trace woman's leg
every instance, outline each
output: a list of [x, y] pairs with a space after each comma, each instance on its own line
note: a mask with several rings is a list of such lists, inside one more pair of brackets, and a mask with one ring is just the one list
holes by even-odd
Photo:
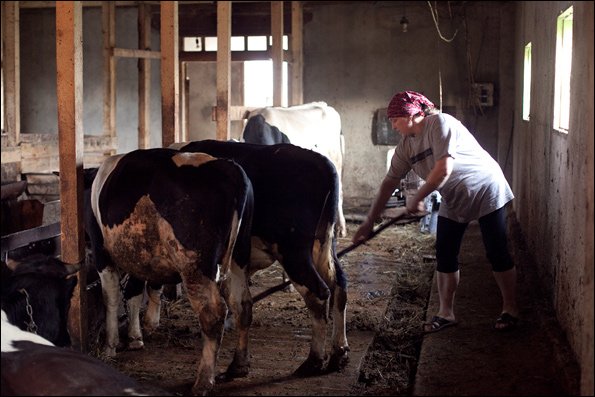
[[[455, 222], [439, 215], [437, 225], [436, 253], [437, 261], [437, 283], [440, 305], [439, 312], [435, 315], [451, 322], [455, 322], [454, 307], [454, 298], [459, 282], [460, 274], [458, 266], [459, 262], [459, 254], [461, 243], [467, 224]], [[436, 322], [424, 325], [424, 331], [428, 331], [439, 326]]]
[[[501, 292], [503, 301], [502, 314], [506, 313], [515, 318], [518, 316], [518, 310], [516, 302], [516, 281], [517, 279], [516, 268], [508, 249], [506, 231], [506, 219], [505, 208], [503, 207], [479, 219], [482, 235], [488, 258], [492, 266], [493, 274]], [[502, 329], [509, 327], [512, 323], [505, 321], [500, 321], [496, 323], [495, 328]]]

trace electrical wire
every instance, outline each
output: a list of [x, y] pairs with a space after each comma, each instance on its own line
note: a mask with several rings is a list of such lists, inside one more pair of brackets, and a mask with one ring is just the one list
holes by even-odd
[[458, 32], [460, 25], [460, 23], [452, 37], [452, 38], [448, 39], [443, 36], [440, 30], [438, 20], [437, 21], [438, 15], [438, 13], [437, 6], [435, 10], [430, 1], [427, 1], [428, 4], [430, 8], [430, 12], [431, 12], [434, 23], [440, 38], [445, 41], [447, 42], [451, 42], [456, 36]]

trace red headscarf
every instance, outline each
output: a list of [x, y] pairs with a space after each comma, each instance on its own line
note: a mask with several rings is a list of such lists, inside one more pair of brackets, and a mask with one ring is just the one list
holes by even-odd
[[421, 94], [411, 91], [404, 91], [395, 95], [388, 106], [387, 115], [388, 119], [392, 118], [413, 116], [423, 111], [422, 105], [426, 105], [434, 108], [434, 104]]

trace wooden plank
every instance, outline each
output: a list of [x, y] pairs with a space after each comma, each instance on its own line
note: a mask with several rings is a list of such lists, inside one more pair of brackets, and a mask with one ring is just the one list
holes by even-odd
[[[239, 62], [259, 60], [271, 60], [271, 50], [266, 50], [264, 51], [231, 51], [231, 62]], [[217, 62], [217, 51], [206, 52], [180, 52], [180, 62]], [[284, 51], [283, 59], [288, 62], [292, 62], [292, 56], [290, 51]]]
[[[25, 159], [48, 156], [52, 156], [59, 157], [59, 143], [56, 141], [45, 141], [43, 142], [25, 142], [21, 143], [21, 156]], [[90, 136], [86, 136], [83, 140], [83, 151], [86, 153], [102, 153], [107, 151], [116, 150], [118, 145], [118, 137]]]
[[20, 56], [19, 52], [20, 44], [19, 24], [20, 26], [19, 7], [19, 1], [7, 1], [2, 3], [2, 14], [3, 24], [2, 29], [3, 55], [2, 59], [3, 87], [4, 124], [1, 128], [5, 128], [8, 136], [8, 146], [17, 146], [20, 142]]
[[150, 60], [151, 59], [161, 59], [161, 52], [159, 51], [144, 50], [136, 49], [114, 48], [113, 47], [112, 52], [115, 57], [134, 58], [138, 58]]
[[230, 104], [231, 74], [231, 1], [219, 1], [217, 4], [217, 51], [217, 102], [216, 109], [217, 115], [216, 120], [217, 122], [216, 135], [217, 140], [230, 140], [230, 114], [229, 116]]
[[167, 147], [175, 142], [179, 141], [179, 57], [178, 12], [178, 1], [161, 1], [161, 85], [162, 107], [162, 147]]
[[52, 238], [61, 235], [61, 226], [59, 221], [45, 226], [41, 226], [23, 231], [10, 234], [2, 237], [1, 240], [1, 251], [3, 258], [5, 253], [24, 247], [28, 246], [30, 243]]
[[[230, 120], [234, 121], [243, 120], [247, 119], [249, 112], [259, 107], [236, 106], [230, 106], [229, 111], [229, 116]], [[212, 108], [212, 120], [215, 121], [217, 120], [217, 108], [216, 106]]]
[[[110, 1], [102, 1], [102, 72], [103, 76], [102, 80], [103, 100], [103, 134], [107, 136], [116, 137], [116, 59], [112, 50], [115, 46], [116, 40], [115, 36], [116, 32], [115, 23], [115, 3]], [[115, 151], [111, 151], [110, 154], [115, 154]]]
[[[55, 1], [22, 1], [20, 8], [54, 8], [56, 3]], [[101, 1], [83, 1], [83, 7], [101, 7], [103, 2]], [[136, 6], [139, 1], [115, 1], [116, 6]]]
[[288, 85], [289, 91], [289, 104], [292, 106], [303, 104], [303, 1], [292, 1], [292, 21], [290, 47], [290, 51], [292, 55], [292, 59], [287, 61], [290, 62], [290, 81]]
[[271, 50], [273, 66], [273, 106], [278, 107], [282, 107], [283, 93], [283, 1], [271, 1], [271, 33], [273, 41]]
[[187, 73], [187, 62], [180, 62], [180, 129], [180, 141], [184, 142], [188, 141], [189, 121], [189, 89], [190, 85]]
[[[151, 74], [150, 59], [144, 58], [138, 60], [139, 72], [138, 78], [139, 82], [138, 95], [139, 99], [138, 130], [138, 149], [146, 149], [150, 148], [150, 135], [151, 129], [150, 110], [151, 100], [150, 95], [151, 91], [150, 88], [151, 84], [150, 80]], [[150, 5], [140, 2], [138, 9], [138, 23], [139, 49], [150, 51], [151, 43]], [[158, 58], [160, 58], [160, 52], [156, 52], [159, 54]]]
[[78, 280], [68, 317], [70, 334], [74, 348], [87, 352], [88, 323], [86, 295], [86, 267], [83, 262], [85, 258], [84, 205], [83, 176], [83, 94], [82, 1], [62, 1], [56, 3], [56, 44], [58, 123], [60, 155], [61, 246], [62, 260], [71, 264], [82, 264], [78, 274]]
[[18, 147], [2, 147], [1, 154], [1, 164], [4, 164], [17, 162], [21, 162], [21, 148], [17, 146]]

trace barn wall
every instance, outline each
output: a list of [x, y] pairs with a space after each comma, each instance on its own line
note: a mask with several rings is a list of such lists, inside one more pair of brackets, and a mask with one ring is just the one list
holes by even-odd
[[[189, 83], [188, 92], [189, 103], [188, 128], [188, 140], [192, 141], [210, 139], [217, 139], [216, 123], [212, 118], [212, 108], [217, 106], [216, 66], [216, 62], [187, 62], [187, 78]], [[239, 85], [239, 69], [243, 68], [242, 64], [238, 62], [232, 62], [231, 67], [231, 81], [230, 106], [238, 106], [242, 103], [243, 93], [236, 89]], [[230, 124], [230, 138], [240, 140], [244, 125], [244, 121], [236, 120], [232, 120]]]
[[[55, 8], [40, 8], [36, 9], [20, 8], [21, 64], [21, 133], [58, 134], [56, 80], [56, 69]], [[103, 135], [102, 68], [102, 14], [101, 7], [83, 7], [83, 119], [85, 135]], [[129, 58], [117, 58], [116, 65], [117, 91], [116, 96], [116, 129], [119, 142], [118, 153], [124, 153], [138, 148], [138, 76], [137, 59]], [[116, 13], [116, 47], [134, 49], [138, 48], [137, 16], [137, 7], [118, 7]], [[161, 117], [160, 64], [159, 60], [151, 60], [151, 147], [161, 147]], [[152, 49], [159, 50], [159, 31], [152, 30]]]
[[[593, 48], [594, 44], [593, 21], [593, 2], [554, 1], [550, 2], [521, 2], [516, 5], [517, 31], [515, 43], [516, 55], [515, 79], [517, 89], [515, 98], [514, 161], [513, 189], [515, 193], [514, 209], [525, 235], [526, 243], [539, 265], [539, 272], [545, 287], [549, 292], [559, 320], [582, 367], [582, 395], [593, 395], [593, 198], [593, 159], [594, 155], [593, 100]], [[559, 14], [574, 3], [574, 10], [570, 129], [567, 134], [554, 130], [553, 123], [556, 30], [556, 20]], [[530, 121], [522, 121], [523, 49], [529, 41], [532, 45], [532, 79]]]
[[[421, 92], [444, 111], [458, 117], [476, 137], [480, 143], [494, 158], [498, 160], [499, 110], [499, 92], [501, 81], [513, 81], [512, 70], [500, 71], [500, 34], [502, 28], [513, 29], [514, 18], [500, 22], [500, 2], [470, 2], [465, 7], [467, 30], [460, 17], [454, 16], [451, 24], [445, 3], [439, 3], [440, 18], [439, 25], [443, 36], [449, 40], [458, 31], [451, 43], [440, 39], [427, 2], [371, 2], [340, 5], [308, 2], [314, 18], [304, 26], [304, 102], [324, 100], [341, 114], [346, 146], [346, 161], [343, 178], [345, 198], [372, 198], [387, 171], [387, 152], [392, 146], [373, 144], [372, 136], [374, 115], [377, 109], [387, 107], [394, 94], [406, 90]], [[495, 91], [494, 106], [480, 109], [469, 104], [470, 75], [479, 83], [493, 83]], [[402, 32], [400, 21], [405, 12], [409, 22], [408, 32]], [[472, 65], [470, 73], [468, 55]], [[505, 128], [510, 129], [510, 121]]]

